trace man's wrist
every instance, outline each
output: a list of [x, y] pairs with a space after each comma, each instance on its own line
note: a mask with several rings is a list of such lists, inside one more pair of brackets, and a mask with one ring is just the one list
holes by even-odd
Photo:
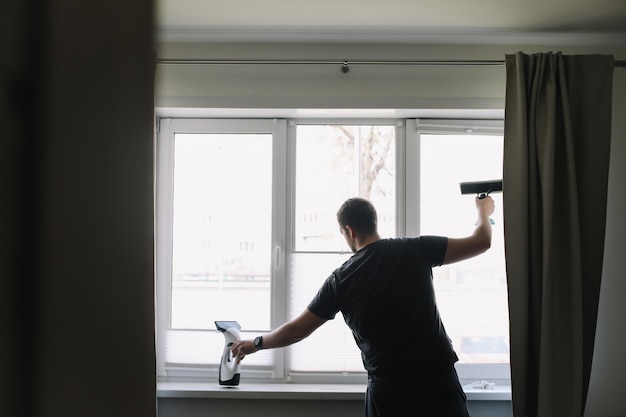
[[257, 350], [259, 350], [263, 349], [263, 337], [261, 336], [259, 336], [255, 338], [253, 342], [254, 346]]

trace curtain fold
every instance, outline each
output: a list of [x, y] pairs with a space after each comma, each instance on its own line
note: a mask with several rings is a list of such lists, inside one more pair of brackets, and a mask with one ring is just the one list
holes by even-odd
[[506, 56], [506, 79], [503, 212], [505, 221], [505, 244], [509, 302], [513, 412], [516, 417], [583, 416], [592, 362], [604, 246], [608, 171], [611, 134], [611, 121], [613, 57], [604, 55], [563, 56], [560, 52], [529, 55], [518, 53]]

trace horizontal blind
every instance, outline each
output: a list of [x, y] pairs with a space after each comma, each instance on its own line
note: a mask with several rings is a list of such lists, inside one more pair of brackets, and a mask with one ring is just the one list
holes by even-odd
[[[181, 365], [189, 365], [193, 364], [211, 367], [218, 367], [225, 344], [225, 337], [219, 332], [180, 330], [169, 329], [165, 334], [165, 358], [166, 366], [175, 367]], [[263, 351], [253, 355], [247, 356], [245, 360], [245, 365], [266, 366], [272, 366], [272, 357], [269, 351]], [[241, 338], [249, 338], [254, 336], [241, 332]]]
[[[288, 354], [291, 372], [363, 372], [364, 370], [359, 351], [350, 331], [344, 321], [342, 316], [339, 312], [334, 320], [330, 320], [306, 339], [289, 347]], [[304, 310], [326, 278], [339, 266], [349, 258], [351, 254], [307, 253], [293, 253], [289, 256], [288, 279], [289, 302], [288, 307], [288, 319], [294, 318]]]
[[456, 134], [500, 135], [503, 135], [504, 124], [504, 120], [483, 120], [461, 119], [415, 119], [417, 129], [420, 134], [445, 134], [449, 135]]

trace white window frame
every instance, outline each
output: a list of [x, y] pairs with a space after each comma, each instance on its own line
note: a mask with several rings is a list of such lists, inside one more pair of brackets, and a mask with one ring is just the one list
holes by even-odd
[[[407, 213], [419, 213], [419, 191], [420, 171], [418, 162], [420, 158], [419, 152], [420, 146], [420, 138], [422, 134], [455, 134], [504, 135], [504, 121], [500, 119], [489, 120], [485, 119], [413, 119], [411, 122], [407, 121], [407, 137], [416, 143], [410, 142], [410, 148], [407, 152], [407, 158], [410, 158], [409, 153], [416, 155], [415, 163], [407, 174], [407, 177], [416, 179], [416, 184], [410, 186], [416, 191], [415, 198], [411, 198], [410, 206], [407, 202]], [[455, 366], [460, 379], [464, 383], [479, 380], [487, 380], [491, 382], [495, 382], [499, 385], [510, 385], [511, 377], [509, 364], [480, 364], [458, 363]], [[410, 221], [411, 231], [407, 226], [407, 233], [420, 235], [419, 226], [420, 222], [419, 215]], [[411, 194], [407, 188], [407, 196]]]
[[[225, 133], [271, 133], [274, 138], [273, 237], [276, 255], [272, 261], [272, 288], [271, 327], [276, 328], [286, 320], [286, 289], [285, 252], [293, 250], [293, 230], [295, 155], [294, 137], [297, 123], [316, 124], [352, 124], [393, 123], [396, 127], [396, 228], [398, 236], [409, 235], [419, 235], [419, 163], [420, 133], [473, 133], [503, 135], [503, 120], [457, 119], [408, 119], [346, 118], [308, 119], [210, 119], [211, 131], [217, 126]], [[173, 139], [174, 133], [207, 133], [207, 119], [159, 118], [157, 122], [156, 165], [156, 223], [155, 228], [157, 321], [156, 325], [157, 367], [157, 376], [189, 379], [195, 377], [216, 377], [218, 370], [213, 367], [192, 366], [188, 367], [168, 367], [163, 358], [164, 346], [164, 335], [169, 326], [171, 290], [173, 174]], [[285, 349], [273, 349], [273, 369], [242, 370], [242, 377], [255, 381], [349, 383], [360, 383], [366, 381], [364, 372], [347, 375], [343, 373], [314, 374], [308, 375], [288, 373], [288, 354]], [[510, 365], [474, 364], [457, 364], [457, 370], [462, 381], [488, 380], [503, 384], [510, 383]]]
[[[155, 189], [156, 201], [155, 247], [156, 269], [156, 329], [157, 377], [217, 377], [219, 369], [214, 367], [169, 364], [165, 362], [165, 335], [169, 328], [171, 313], [172, 255], [174, 144], [174, 135], [178, 133], [223, 133], [252, 134], [267, 133], [273, 135], [273, 168], [272, 239], [276, 256], [272, 256], [271, 265], [272, 272], [271, 291], [272, 302], [270, 324], [272, 328], [285, 321], [285, 304], [273, 301], [285, 299], [285, 274], [284, 251], [285, 233], [286, 179], [283, 169], [286, 165], [286, 121], [282, 119], [207, 119], [161, 118], [157, 121], [156, 165], [156, 185]], [[273, 367], [242, 372], [242, 374], [255, 379], [284, 379], [284, 351], [277, 349], [272, 352], [273, 358]], [[242, 338], [246, 335], [242, 328]]]
[[[293, 216], [295, 212], [295, 205], [296, 149], [296, 129], [299, 124], [317, 125], [393, 125], [396, 129], [395, 143], [396, 185], [396, 234], [401, 235], [405, 229], [405, 206], [404, 202], [405, 190], [406, 131], [405, 126], [406, 120], [402, 118], [380, 118], [376, 117], [358, 118], [299, 118], [289, 119], [287, 136], [288, 140], [288, 177], [287, 188], [288, 219], [287, 246], [288, 256], [299, 251], [295, 251], [295, 224]], [[365, 371], [359, 372], [296, 372], [287, 369], [286, 379], [290, 382], [297, 383], [314, 383], [362, 384], [367, 382], [367, 375]], [[326, 254], [341, 254], [341, 252], [330, 251]], [[289, 363], [288, 355], [286, 355], [287, 368]], [[334, 320], [342, 320], [340, 317]], [[329, 270], [328, 275], [333, 271]]]

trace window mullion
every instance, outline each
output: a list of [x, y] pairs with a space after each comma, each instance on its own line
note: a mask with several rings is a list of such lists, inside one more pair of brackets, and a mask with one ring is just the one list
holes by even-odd
[[403, 230], [400, 230], [399, 235], [414, 236], [418, 236], [420, 231], [419, 226], [420, 201], [419, 184], [420, 178], [419, 163], [419, 135], [415, 118], [405, 120], [404, 139], [404, 149], [402, 153], [398, 153], [403, 157], [404, 165], [404, 188], [405, 226]]
[[[287, 321], [286, 301], [287, 295], [286, 269], [287, 265], [288, 237], [290, 229], [288, 203], [288, 181], [289, 175], [285, 175], [288, 171], [289, 167], [287, 127], [287, 122], [283, 119], [275, 119], [273, 137], [273, 179], [272, 240], [275, 251], [272, 255], [272, 296], [271, 317], [270, 321], [272, 329]], [[273, 353], [274, 363], [273, 378], [283, 378], [285, 374], [285, 354], [284, 349], [275, 349]]]

